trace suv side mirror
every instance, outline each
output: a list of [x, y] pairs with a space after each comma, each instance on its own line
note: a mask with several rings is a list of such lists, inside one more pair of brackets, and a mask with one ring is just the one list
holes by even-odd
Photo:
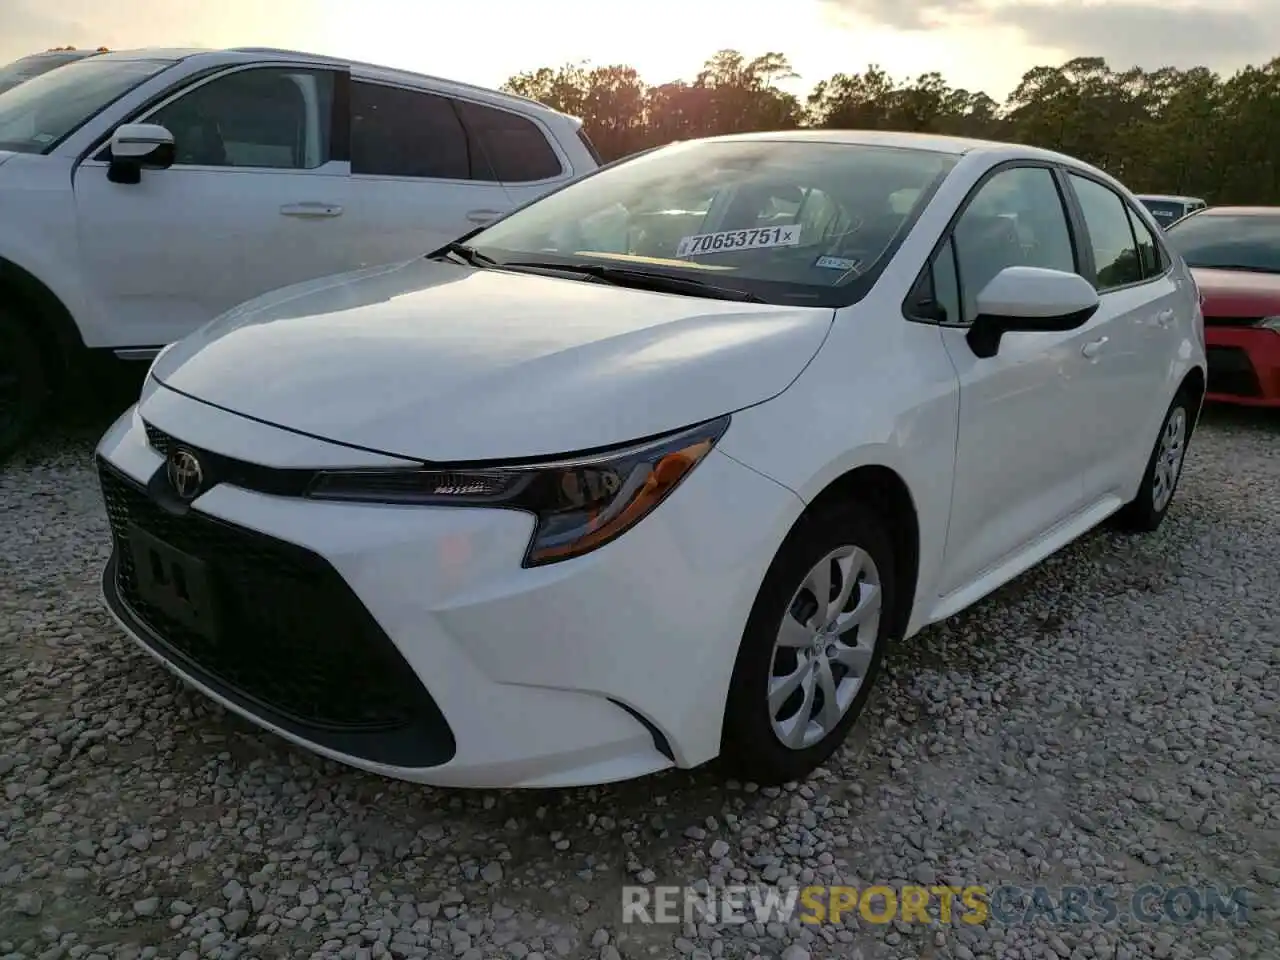
[[122, 125], [113, 132], [109, 145], [111, 160], [108, 172], [108, 179], [116, 183], [139, 183], [142, 169], [165, 169], [172, 165], [176, 158], [175, 139], [168, 129], [161, 125], [140, 123]]
[[1077, 274], [1050, 269], [1026, 266], [1012, 266], [1001, 270], [977, 296], [977, 314], [967, 334], [967, 341], [977, 357], [995, 356], [1004, 332], [1059, 332], [1075, 329], [1086, 323], [1100, 307], [1099, 297], [1092, 284]]

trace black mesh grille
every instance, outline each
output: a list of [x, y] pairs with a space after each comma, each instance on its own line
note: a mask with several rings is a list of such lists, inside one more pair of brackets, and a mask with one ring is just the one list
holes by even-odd
[[1258, 397], [1262, 395], [1262, 389], [1256, 373], [1245, 351], [1239, 348], [1226, 346], [1208, 346], [1206, 350], [1208, 369], [1207, 392], [1244, 397]]
[[[444, 724], [436, 706], [402, 657], [342, 579], [321, 557], [299, 547], [189, 511], [179, 516], [156, 504], [140, 487], [99, 460], [100, 478], [115, 543], [115, 587], [129, 610], [173, 652], [242, 696], [306, 727], [358, 731], [393, 730], [423, 723]], [[129, 541], [131, 525], [206, 564], [211, 575], [219, 623], [218, 639], [211, 642], [143, 599], [139, 592]]]
[[1258, 317], [1211, 316], [1206, 314], [1203, 319], [1207, 327], [1238, 327], [1247, 328], [1259, 325], [1264, 318]]
[[146, 435], [151, 446], [161, 454], [167, 456], [173, 443], [172, 438], [167, 434], [152, 425], [148, 423], [144, 423]]

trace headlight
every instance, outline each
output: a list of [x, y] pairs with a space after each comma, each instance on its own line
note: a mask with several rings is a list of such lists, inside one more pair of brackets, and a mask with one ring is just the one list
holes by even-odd
[[1262, 327], [1273, 331], [1280, 332], [1280, 315], [1265, 317], [1261, 320], [1260, 325]]
[[537, 523], [522, 566], [531, 567], [580, 556], [613, 541], [654, 510], [709, 453], [728, 427], [727, 416], [659, 438], [596, 454], [544, 462], [483, 467], [321, 471], [311, 483], [306, 495], [314, 499], [382, 503], [509, 508], [533, 513]]

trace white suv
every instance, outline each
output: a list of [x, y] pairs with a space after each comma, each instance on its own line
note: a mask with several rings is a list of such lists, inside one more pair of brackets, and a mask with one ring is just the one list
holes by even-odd
[[297, 52], [258, 48], [217, 51], [150, 50], [104, 54], [66, 65], [0, 95], [0, 457], [29, 431], [48, 396], [73, 380], [86, 349], [112, 352], [125, 359], [146, 359], [216, 315], [270, 290], [313, 278], [421, 256], [600, 165], [580, 121], [524, 98], [446, 80]]

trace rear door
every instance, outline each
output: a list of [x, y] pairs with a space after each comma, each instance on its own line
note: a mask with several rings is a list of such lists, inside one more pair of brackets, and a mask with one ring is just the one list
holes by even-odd
[[106, 150], [76, 167], [73, 183], [82, 266], [113, 332], [111, 346], [154, 347], [179, 339], [204, 322], [246, 300], [286, 285], [336, 272], [348, 258], [345, 115], [335, 116], [336, 94], [347, 77], [339, 70], [293, 64], [234, 68], [193, 83], [131, 120], [164, 125], [174, 136], [177, 160], [168, 170], [145, 170], [136, 185], [109, 182]]
[[504, 214], [513, 204], [507, 192], [488, 172], [488, 163], [471, 144], [456, 101], [439, 93], [378, 80], [353, 78], [351, 86], [351, 176], [353, 228], [357, 236], [350, 269], [410, 259], [425, 254]]
[[1121, 195], [1104, 182], [1072, 170], [1065, 175], [1077, 208], [1081, 231], [1091, 262], [1086, 274], [1100, 294], [1100, 308], [1088, 325], [1094, 332], [1082, 349], [1090, 352], [1087, 361], [1094, 402], [1100, 400], [1106, 413], [1094, 426], [1098, 454], [1085, 477], [1086, 494], [1095, 501], [1109, 495], [1128, 495], [1135, 477], [1135, 460], [1145, 460], [1154, 439], [1152, 418], [1161, 413], [1170, 398], [1163, 396], [1166, 371], [1175, 358], [1167, 353], [1180, 295], [1160, 254], [1158, 241]]

